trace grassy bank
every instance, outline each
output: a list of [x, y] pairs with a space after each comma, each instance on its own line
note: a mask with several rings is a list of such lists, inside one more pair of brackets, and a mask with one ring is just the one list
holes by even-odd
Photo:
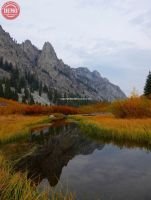
[[130, 146], [133, 145], [151, 148], [151, 119], [118, 119], [113, 116], [109, 115], [103, 116], [86, 116], [76, 115], [78, 116], [73, 116], [73, 118], [79, 121], [81, 125], [81, 128], [84, 129], [84, 132], [95, 139], [100, 139], [118, 144]]
[[[51, 190], [47, 191], [42, 193], [37, 190], [36, 186], [31, 180], [27, 179], [27, 175], [23, 173], [18, 172], [14, 172], [12, 163], [14, 163], [10, 161], [14, 160], [16, 155], [22, 156], [24, 152], [29, 151], [34, 147], [29, 142], [25, 142], [27, 137], [31, 128], [36, 127], [40, 127], [49, 122], [50, 124], [50, 119], [46, 116], [34, 116], [14, 115], [4, 115], [0, 117], [0, 141], [2, 145], [0, 151], [0, 199], [5, 200], [43, 200], [71, 200], [75, 199], [72, 193], [64, 193], [61, 191], [56, 193], [55, 191]], [[21, 140], [24, 139], [25, 137], [25, 140]]]
[[0, 199], [3, 200], [49, 200], [47, 199], [56, 200], [73, 200], [74, 198], [72, 194], [66, 194], [66, 195], [60, 192], [59, 194], [52, 191], [40, 192], [39, 194], [39, 192], [34, 184], [29, 180], [27, 178], [26, 174], [18, 173], [14, 173], [14, 172], [9, 162], [7, 161], [6, 160], [2, 154], [0, 154]]
[[18, 139], [26, 137], [29, 131], [29, 129], [35, 125], [43, 123], [50, 121], [47, 116], [33, 116], [15, 115], [4, 115], [0, 116], [0, 144], [2, 144], [12, 142], [18, 140]]
[[31, 200], [40, 199], [38, 200], [43, 199], [43, 200], [48, 199], [48, 197], [46, 193], [45, 194], [43, 193], [39, 194], [34, 185], [28, 180], [27, 179], [26, 175], [24, 175], [20, 173], [14, 173], [11, 166], [8, 161], [6, 161], [3, 155], [0, 155], [0, 198], [3, 200], [18, 200], [23, 199], [21, 200], [29, 199]]

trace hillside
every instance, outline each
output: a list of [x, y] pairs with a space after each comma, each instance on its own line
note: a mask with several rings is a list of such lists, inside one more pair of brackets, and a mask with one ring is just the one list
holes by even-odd
[[21, 44], [18, 44], [15, 40], [10, 37], [9, 33], [6, 33], [0, 26], [0, 96], [7, 98], [10, 98], [27, 103], [33, 103], [52, 104], [63, 103], [58, 99], [66, 97], [77, 98], [87, 98], [93, 101], [112, 101], [116, 99], [122, 99], [126, 97], [125, 95], [119, 87], [111, 83], [105, 78], [102, 77], [99, 72], [95, 71], [91, 72], [86, 68], [72, 68], [64, 63], [63, 61], [58, 58], [54, 49], [50, 43], [46, 42], [43, 46], [42, 50], [40, 50], [31, 43], [31, 41], [27, 40]]

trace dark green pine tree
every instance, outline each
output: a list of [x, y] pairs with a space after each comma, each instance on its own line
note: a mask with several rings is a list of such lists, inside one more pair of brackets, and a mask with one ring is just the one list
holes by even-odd
[[43, 92], [48, 93], [48, 89], [46, 85], [43, 87]]
[[0, 97], [4, 97], [4, 93], [3, 88], [2, 81], [0, 81]]
[[12, 94], [11, 90], [10, 83], [9, 79], [6, 79], [5, 84], [5, 91], [4, 89], [5, 93], [4, 91], [4, 97], [10, 99], [11, 99]]
[[29, 103], [30, 105], [35, 104], [33, 96], [30, 94], [30, 99]]
[[49, 89], [48, 94], [48, 98], [51, 102], [53, 99], [52, 90], [50, 89]]
[[146, 96], [150, 96], [151, 94], [151, 73], [149, 70], [149, 73], [147, 77], [146, 82], [144, 89], [144, 95]]
[[30, 94], [27, 88], [25, 86], [24, 93], [25, 98], [27, 101], [30, 97]]
[[22, 103], [28, 103], [26, 101], [26, 97], [24, 96], [22, 96]]
[[18, 93], [15, 91], [17, 90], [13, 91], [12, 90], [11, 98], [14, 100], [18, 101]]
[[39, 91], [39, 96], [43, 95], [42, 94], [43, 86], [42, 87], [42, 82], [40, 82]]

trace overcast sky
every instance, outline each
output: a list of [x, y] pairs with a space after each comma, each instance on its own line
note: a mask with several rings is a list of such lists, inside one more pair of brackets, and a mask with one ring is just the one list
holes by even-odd
[[[123, 91], [127, 94], [129, 94], [134, 86], [140, 93], [142, 93], [146, 77], [151, 66], [151, 0], [41, 0], [43, 1], [32, 0], [28, 1], [24, 0], [15, 0], [20, 4], [21, 10], [20, 16], [15, 20], [11, 21], [7, 20], [0, 16], [1, 24], [6, 31], [8, 32], [19, 42], [29, 39], [38, 47], [41, 49], [45, 41], [49, 41], [54, 47], [59, 58], [63, 59], [63, 61], [73, 67], [77, 67], [82, 66], [87, 67], [91, 70], [98, 70], [103, 77], [107, 77], [110, 81], [120, 86]], [[1, 1], [0, 5], [2, 6], [5, 1]]]

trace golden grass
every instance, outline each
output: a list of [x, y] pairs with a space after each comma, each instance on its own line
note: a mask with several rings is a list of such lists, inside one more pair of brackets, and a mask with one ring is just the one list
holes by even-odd
[[34, 183], [27, 179], [27, 178], [26, 174], [20, 173], [21, 172], [15, 173], [9, 163], [1, 153], [0, 155], [0, 199], [3, 200], [49, 200], [51, 194], [51, 200], [71, 200], [75, 199], [74, 196], [70, 193], [63, 195], [63, 193], [56, 194], [54, 191], [39, 192], [34, 184]]
[[0, 116], [0, 141], [1, 143], [8, 140], [12, 139], [16, 137], [21, 137], [25, 135], [29, 130], [32, 126], [43, 122], [48, 120], [48, 117], [46, 116], [31, 116], [15, 115], [11, 115], [5, 116], [7, 115], [4, 115]]
[[[5, 144], [5, 142], [16, 141], [15, 139], [18, 137], [24, 137], [24, 135], [29, 133], [29, 129], [35, 126], [38, 124], [46, 122], [51, 119], [46, 116], [33, 116], [14, 115], [10, 115], [6, 116], [0, 116], [0, 142], [6, 145], [3, 145], [0, 151], [0, 199], [5, 200], [41, 200], [71, 200], [75, 199], [74, 195], [70, 192], [65, 194], [60, 191], [59, 193], [54, 193], [56, 192], [52, 190], [50, 191], [42, 192], [39, 193], [36, 186], [32, 181], [28, 179], [26, 174], [18, 172], [14, 172], [14, 171], [10, 163], [10, 160], [6, 162], [6, 157], [11, 159], [13, 153], [13, 157], [17, 154], [28, 149], [28, 147], [30, 151], [30, 145], [23, 142], [23, 145], [20, 141], [19, 143]], [[8, 157], [7, 154], [11, 154]], [[22, 148], [24, 149], [19, 149]]]
[[[81, 124], [90, 125], [99, 129], [101, 131], [97, 131], [97, 136], [109, 137], [113, 139], [122, 140], [122, 139], [130, 141], [142, 142], [146, 142], [149, 144], [151, 144], [151, 118], [145, 119], [118, 119], [113, 116], [109, 115], [103, 116], [84, 116], [79, 115], [72, 117], [74, 118], [82, 122], [81, 123]], [[91, 135], [96, 134], [94, 129], [92, 128]], [[87, 130], [91, 128], [90, 127], [89, 125]]]
[[113, 129], [119, 132], [119, 133], [122, 132], [126, 131], [129, 134], [134, 134], [136, 132], [143, 132], [150, 131], [151, 134], [151, 121], [150, 117], [149, 119], [117, 119], [113, 116], [109, 115], [111, 116], [91, 116], [83, 117], [89, 122], [91, 122], [98, 125], [99, 126], [104, 128]]
[[96, 104], [84, 105], [79, 107], [78, 109], [78, 113], [82, 113], [80, 114], [84, 113], [82, 114], [86, 113], [89, 114], [87, 113], [92, 113], [105, 112], [109, 112], [110, 110], [110, 105], [112, 104], [108, 103], [94, 103]]
[[48, 199], [48, 197], [46, 193], [43, 193], [39, 194], [35, 187], [27, 178], [25, 174], [18, 173], [14, 173], [11, 166], [10, 165], [5, 159], [3, 155], [1, 153], [0, 158], [0, 199], [5, 200], [17, 200], [21, 199], [24, 200], [28, 199], [33, 200], [44, 200]]
[[151, 118], [151, 100], [148, 99], [144, 97], [132, 97], [130, 98], [113, 102], [111, 105], [111, 110], [114, 115], [119, 118]]

